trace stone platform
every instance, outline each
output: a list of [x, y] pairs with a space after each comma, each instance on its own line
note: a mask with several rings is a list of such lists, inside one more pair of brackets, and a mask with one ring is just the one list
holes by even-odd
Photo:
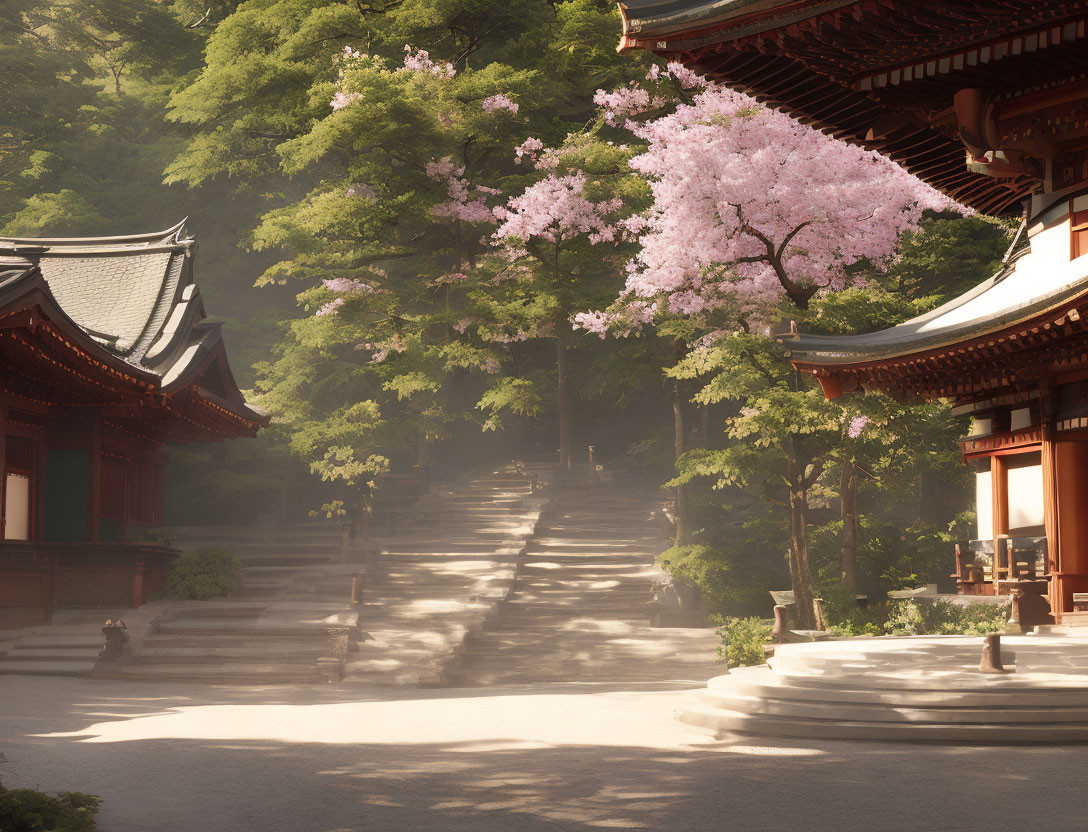
[[781, 645], [768, 665], [736, 669], [710, 680], [698, 703], [677, 713], [680, 721], [710, 730], [719, 735], [734, 733], [781, 737], [915, 741], [1005, 743], [1088, 743], [1088, 633], [1078, 630], [1002, 637], [1002, 655], [1008, 674], [985, 674], [978, 672], [983, 637], [952, 636], [865, 638]]

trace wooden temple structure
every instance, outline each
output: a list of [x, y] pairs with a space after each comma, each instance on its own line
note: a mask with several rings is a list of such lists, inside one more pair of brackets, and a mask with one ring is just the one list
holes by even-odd
[[268, 419], [246, 403], [231, 373], [218, 324], [208, 321], [193, 275], [194, 242], [181, 224], [154, 234], [99, 238], [30, 239], [0, 238], [0, 545], [0, 629], [48, 621], [53, 605], [137, 606], [161, 588], [169, 562], [178, 552], [149, 540], [148, 531], [162, 525], [164, 445], [252, 436]]
[[953, 399], [957, 412], [972, 415], [972, 428], [962, 445], [964, 460], [976, 471], [978, 536], [957, 558], [956, 575], [962, 593], [1005, 594], [1022, 581], [1033, 581], [1058, 616], [1088, 603], [1088, 3], [1057, 0], [623, 0], [623, 48], [645, 48], [758, 98], [831, 135], [882, 153], [959, 202], [984, 213], [1023, 215], [1022, 244], [1011, 249], [1001, 270], [985, 283], [934, 311], [888, 330], [854, 337], [786, 336], [794, 366], [815, 376], [829, 398], [855, 390], [879, 389], [897, 396]]

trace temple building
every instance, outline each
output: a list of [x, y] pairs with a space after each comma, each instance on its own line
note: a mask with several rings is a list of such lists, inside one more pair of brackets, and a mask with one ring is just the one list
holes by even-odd
[[958, 412], [972, 415], [972, 428], [962, 444], [964, 460], [976, 472], [978, 536], [957, 558], [955, 572], [962, 593], [1005, 594], [1015, 582], [1030, 579], [1044, 591], [1057, 615], [1088, 604], [1088, 255], [1088, 6], [1063, 0], [965, 0], [953, 3], [912, 0], [673, 0], [621, 3], [624, 22], [623, 48], [645, 48], [758, 98], [829, 134], [880, 152], [960, 203], [990, 215], [1022, 215], [1021, 237], [996, 275], [968, 293], [927, 314], [882, 332], [846, 337], [786, 336], [795, 367], [814, 375], [829, 398], [857, 390], [881, 390], [897, 396], [952, 399]]
[[229, 369], [219, 325], [207, 320], [199, 291], [193, 280], [194, 243], [181, 224], [153, 234], [97, 238], [30, 239], [0, 238], [0, 504], [0, 628], [48, 621], [53, 605], [137, 606], [161, 588], [167, 566], [177, 552], [154, 541], [148, 532], [162, 525], [164, 445], [253, 436], [268, 418], [247, 404]]

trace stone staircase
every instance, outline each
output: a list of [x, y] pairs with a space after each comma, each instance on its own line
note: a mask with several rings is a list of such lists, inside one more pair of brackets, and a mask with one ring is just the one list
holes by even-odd
[[160, 602], [145, 609], [162, 608], [145, 633], [134, 632], [125, 664], [100, 663], [93, 676], [146, 680], [175, 680], [227, 683], [311, 683], [338, 679], [346, 645], [357, 633], [358, 612], [350, 605], [352, 575], [360, 571], [360, 564], [342, 563], [344, 538], [340, 523], [321, 522], [279, 526], [223, 527], [179, 527], [176, 545], [186, 550], [215, 547], [225, 548], [237, 555], [243, 564], [244, 586], [234, 598], [203, 601]]
[[517, 562], [516, 580], [509, 596], [501, 601], [480, 632], [471, 634], [461, 660], [447, 672], [447, 684], [469, 686], [565, 682], [652, 683], [676, 681], [704, 681], [721, 670], [715, 663], [717, 640], [713, 628], [659, 628], [651, 626], [658, 612], [653, 596], [653, 584], [663, 576], [653, 561], [667, 543], [662, 533], [661, 492], [656, 487], [627, 480], [618, 484], [557, 487], [534, 536]]
[[0, 674], [67, 676], [80, 676], [94, 669], [104, 642], [101, 627], [106, 619], [117, 615], [109, 610], [58, 609], [54, 610], [52, 623], [13, 631], [0, 631]]
[[[161, 602], [162, 611], [144, 634], [133, 636], [126, 664], [99, 663], [95, 677], [198, 681], [229, 684], [281, 684], [332, 681], [368, 685], [434, 685], [469, 633], [508, 591], [513, 578], [513, 563], [532, 530], [544, 499], [531, 493], [528, 476], [512, 465], [473, 473], [425, 495], [399, 526], [402, 535], [367, 539], [365, 551], [354, 551], [340, 524], [332, 522], [260, 527], [193, 527], [178, 530], [178, 545], [187, 550], [210, 547], [228, 548], [242, 560], [244, 585], [234, 598], [209, 601]], [[352, 577], [362, 579], [362, 603], [351, 604]]]
[[768, 665], [733, 669], [709, 681], [699, 704], [679, 711], [678, 719], [722, 736], [733, 733], [789, 738], [1008, 743], [1088, 742], [1088, 634], [1054, 632], [1045, 634], [1002, 638], [1002, 652], [1009, 674], [981, 674], [978, 670], [983, 638], [954, 636], [856, 639], [778, 646]]
[[401, 523], [402, 534], [377, 540], [381, 552], [368, 567], [359, 622], [365, 634], [357, 652], [349, 654], [344, 681], [370, 685], [437, 685], [443, 682], [448, 665], [460, 655], [466, 641], [510, 592], [518, 560], [535, 526], [546, 498], [532, 492], [531, 475], [521, 466], [508, 465], [493, 470], [470, 473], [448, 487], [435, 489], [419, 501], [409, 522]]

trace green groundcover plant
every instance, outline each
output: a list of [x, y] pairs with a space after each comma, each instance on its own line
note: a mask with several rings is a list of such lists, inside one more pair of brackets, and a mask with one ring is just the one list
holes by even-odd
[[722, 642], [718, 649], [719, 660], [724, 660], [730, 667], [760, 665], [767, 661], [764, 646], [771, 640], [771, 624], [757, 617], [736, 618], [726, 618], [717, 630]]
[[[885, 602], [864, 608], [849, 608], [835, 603], [825, 604], [829, 632], [836, 637], [936, 635], [981, 635], [1004, 632], [1009, 606], [983, 603], [970, 603], [963, 605], [941, 600], [923, 601], [909, 599]], [[721, 641], [717, 655], [731, 667], [759, 665], [766, 661], [765, 647], [771, 640], [771, 623], [757, 617], [725, 618], [717, 631]]]
[[220, 548], [205, 548], [179, 557], [172, 566], [167, 576], [166, 587], [161, 596], [172, 600], [183, 599], [202, 600], [231, 595], [242, 586], [241, 565], [239, 559], [228, 550]]
[[97, 796], [75, 792], [61, 792], [54, 795], [31, 789], [6, 789], [0, 783], [0, 832], [93, 832], [96, 827], [94, 817], [99, 808], [100, 800]]

